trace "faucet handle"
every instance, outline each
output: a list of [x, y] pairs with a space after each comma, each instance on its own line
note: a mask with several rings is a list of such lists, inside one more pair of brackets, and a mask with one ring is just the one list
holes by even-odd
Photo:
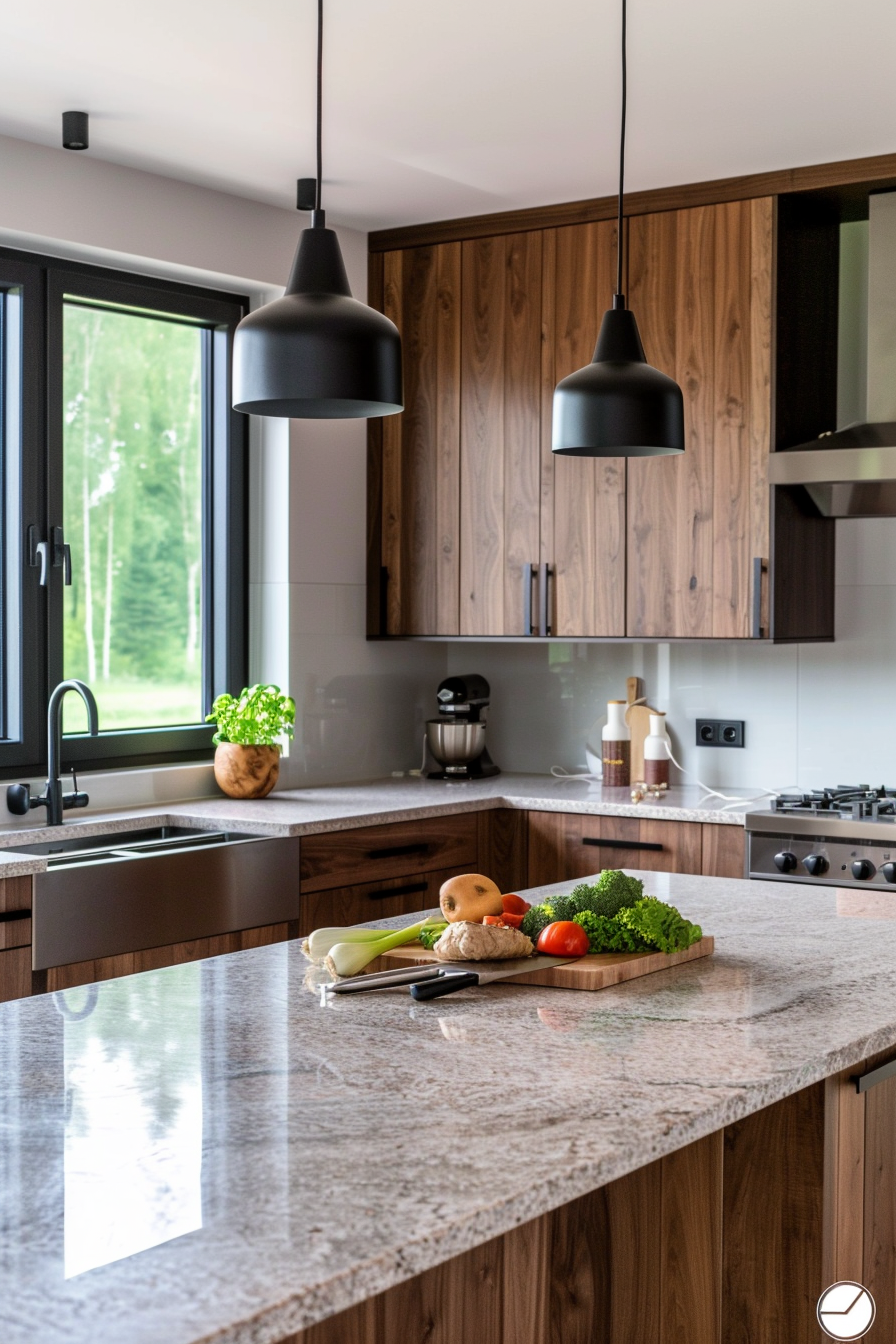
[[19, 783], [7, 787], [6, 797], [8, 810], [15, 815], [27, 815], [34, 804], [31, 793], [29, 783]]
[[66, 810], [74, 808], [86, 808], [89, 803], [89, 795], [85, 792], [79, 791], [76, 773], [73, 767], [72, 772], [74, 787], [74, 792], [69, 794], [64, 794], [62, 800], [63, 809]]

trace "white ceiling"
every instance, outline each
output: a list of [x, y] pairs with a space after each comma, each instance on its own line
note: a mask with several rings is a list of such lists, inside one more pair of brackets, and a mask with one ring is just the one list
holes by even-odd
[[[325, 204], [333, 221], [373, 228], [606, 194], [615, 190], [620, 0], [325, 0]], [[296, 176], [313, 175], [315, 0], [164, 0], [123, 4], [121, 0], [14, 0], [0, 18], [0, 133], [58, 146], [61, 111], [73, 107], [91, 112], [91, 155], [291, 207]], [[896, 151], [896, 2], [890, 0], [629, 0], [629, 187], [635, 189]]]

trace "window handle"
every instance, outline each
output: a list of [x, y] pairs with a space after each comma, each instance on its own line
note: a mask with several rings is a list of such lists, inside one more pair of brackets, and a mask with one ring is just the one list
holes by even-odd
[[51, 529], [52, 547], [52, 558], [51, 563], [54, 568], [63, 567], [63, 581], [65, 586], [72, 586], [72, 570], [71, 549], [70, 545], [64, 542], [64, 534], [62, 526], [55, 526]]
[[39, 586], [46, 587], [48, 576], [49, 548], [47, 541], [38, 541], [39, 530], [36, 524], [29, 524], [27, 531], [27, 557], [28, 565], [33, 568], [39, 566], [40, 570], [39, 581]]
[[46, 587], [47, 583], [48, 557], [48, 544], [45, 540], [35, 544], [35, 552], [36, 560], [33, 562], [40, 565], [39, 586]]

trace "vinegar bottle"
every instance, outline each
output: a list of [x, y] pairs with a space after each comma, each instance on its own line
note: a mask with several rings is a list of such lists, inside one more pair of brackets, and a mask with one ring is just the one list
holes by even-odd
[[668, 742], [664, 714], [650, 714], [650, 732], [644, 743], [644, 781], [646, 785], [660, 786], [669, 784], [669, 765]]
[[607, 787], [628, 787], [630, 783], [630, 767], [631, 733], [625, 719], [626, 701], [609, 701], [607, 708], [607, 722], [602, 732], [602, 751], [603, 785]]

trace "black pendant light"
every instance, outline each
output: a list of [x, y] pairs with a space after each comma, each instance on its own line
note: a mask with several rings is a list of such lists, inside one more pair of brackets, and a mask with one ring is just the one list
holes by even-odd
[[233, 358], [233, 406], [238, 411], [264, 416], [298, 418], [348, 418], [385, 416], [402, 410], [401, 350], [398, 329], [387, 317], [352, 297], [336, 232], [325, 227], [325, 213], [321, 206], [322, 160], [322, 48], [323, 0], [318, 0], [317, 87], [317, 162], [316, 195], [310, 227], [302, 233], [284, 296], [245, 316], [235, 331]]
[[557, 454], [591, 457], [645, 457], [681, 453], [685, 447], [682, 391], [674, 380], [647, 363], [634, 314], [626, 308], [623, 292], [623, 194], [626, 100], [626, 0], [622, 0], [622, 102], [617, 239], [617, 283], [612, 308], [604, 314], [592, 362], [560, 381], [554, 391], [552, 449]]

